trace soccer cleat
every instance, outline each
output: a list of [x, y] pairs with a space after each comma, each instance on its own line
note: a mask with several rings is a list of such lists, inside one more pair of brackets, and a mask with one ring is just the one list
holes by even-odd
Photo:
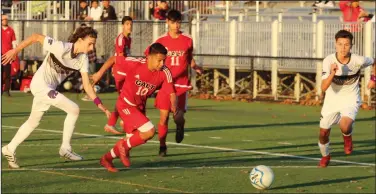
[[84, 160], [82, 159], [84, 158], [71, 150], [60, 148], [59, 152], [60, 156], [65, 158], [66, 159], [74, 161]]
[[351, 135], [349, 136], [343, 136], [344, 140], [344, 150], [345, 154], [349, 155], [350, 153], [351, 155], [353, 148], [352, 137]]
[[177, 143], [181, 143], [183, 141], [184, 137], [184, 122], [181, 124], [177, 124], [176, 127], [177, 127], [176, 130], [176, 134], [175, 139]]
[[116, 145], [119, 150], [120, 156], [119, 155], [121, 162], [122, 162], [124, 166], [129, 167], [130, 165], [129, 154], [129, 150], [124, 147], [123, 143], [125, 143], [125, 141], [118, 141]]
[[88, 95], [86, 95], [80, 99], [83, 101], [92, 101]]
[[9, 151], [7, 146], [3, 146], [5, 147], [2, 147], [2, 153], [5, 157], [7, 159], [9, 168], [17, 169], [20, 168], [18, 164], [17, 165], [16, 152], [12, 153]]
[[161, 157], [165, 157], [167, 154], [167, 147], [165, 146], [161, 147], [160, 146], [159, 153], [160, 158]]
[[110, 172], [118, 172], [119, 170], [115, 168], [115, 167], [112, 162], [113, 161], [110, 161], [106, 160], [105, 155], [100, 159], [100, 165], [104, 167]]
[[322, 157], [319, 164], [319, 167], [324, 168], [326, 168], [328, 165], [330, 161], [330, 155], [328, 155], [323, 157]]
[[119, 134], [123, 134], [117, 130], [115, 126], [111, 126], [107, 124], [106, 124], [104, 128], [104, 129], [106, 132], [118, 135]]

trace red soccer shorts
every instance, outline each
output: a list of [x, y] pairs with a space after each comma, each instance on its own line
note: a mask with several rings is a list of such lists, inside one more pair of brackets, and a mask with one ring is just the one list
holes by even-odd
[[135, 107], [128, 104], [120, 97], [119, 97], [116, 104], [117, 109], [119, 113], [120, 118], [124, 121], [123, 131], [128, 134], [132, 133], [133, 131], [138, 129], [141, 132], [145, 132], [153, 128], [154, 128], [154, 126], [151, 122], [146, 116], [145, 114], [145, 110], [144, 106], [140, 107]]
[[[155, 104], [154, 106], [159, 109], [166, 110], [171, 110], [171, 108], [170, 95], [160, 90], [157, 95], [155, 100]], [[187, 109], [187, 97], [188, 93], [186, 92], [184, 92], [177, 97], [178, 102], [177, 105], [178, 109], [181, 110], [185, 112]]]

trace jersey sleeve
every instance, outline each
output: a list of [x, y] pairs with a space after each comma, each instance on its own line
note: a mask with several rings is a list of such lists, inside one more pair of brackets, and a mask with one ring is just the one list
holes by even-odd
[[58, 53], [63, 53], [65, 50], [64, 43], [61, 41], [54, 40], [53, 38], [46, 36], [44, 40], [43, 47], [43, 49], [56, 55], [60, 54]]
[[173, 83], [172, 76], [170, 71], [166, 66], [163, 70], [165, 76], [163, 82], [161, 89], [162, 90], [168, 94], [176, 93], [175, 92], [175, 91]]
[[16, 39], [15, 33], [13, 29], [12, 30], [12, 34], [11, 41], [15, 41]]
[[117, 56], [121, 55], [119, 54], [122, 53], [124, 54], [125, 42], [123, 36], [118, 36], [116, 39], [115, 47], [116, 55]]
[[363, 57], [362, 68], [365, 68], [374, 64], [374, 62], [375, 62], [373, 58], [369, 57]]
[[85, 73], [85, 72], [89, 72], [89, 62], [88, 57], [89, 56], [85, 55], [83, 56], [82, 65], [79, 71]]
[[323, 61], [322, 74], [322, 80], [327, 79], [329, 77], [330, 73], [330, 64], [331, 66], [329, 58], [325, 58]]

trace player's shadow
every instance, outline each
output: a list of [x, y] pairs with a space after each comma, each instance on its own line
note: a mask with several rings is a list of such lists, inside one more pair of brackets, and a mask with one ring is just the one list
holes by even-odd
[[346, 182], [350, 182], [350, 181], [366, 179], [370, 178], [374, 178], [374, 176], [362, 176], [358, 177], [342, 178], [335, 178], [337, 179], [319, 181], [303, 183], [288, 185], [284, 186], [274, 187], [270, 188], [270, 190], [291, 189], [294, 189], [303, 187], [314, 186], [321, 186], [331, 184]]
[[[35, 139], [31, 138], [32, 139], [27, 139], [23, 142], [32, 142], [47, 141], [51, 141], [56, 140], [61, 141], [62, 137], [62, 134], [55, 134], [58, 136], [55, 138], [39, 138]], [[72, 139], [88, 139], [103, 138], [102, 136], [96, 137], [98, 136], [80, 136], [76, 137], [72, 137]], [[6, 144], [10, 143], [10, 140], [2, 140], [1, 142], [2, 144]], [[111, 134], [109, 135], [102, 135], [104, 136], [108, 136], [108, 137], [112, 136]]]
[[[257, 124], [239, 125], [219, 126], [202, 127], [190, 128], [186, 128], [187, 131], [190, 132], [211, 131], [217, 131], [231, 129], [237, 129], [256, 128], [271, 127], [293, 126], [312, 125], [318, 125], [319, 123], [319, 121], [307, 121], [303, 122], [283, 123], [273, 123]], [[356, 120], [357, 122], [366, 121], [374, 121], [376, 117], [370, 117], [368, 118], [361, 118]]]
[[[86, 159], [79, 161], [71, 161], [64, 159], [62, 159], [58, 161], [50, 162], [46, 162], [40, 161], [39, 163], [35, 163], [22, 165], [22, 167], [31, 167], [48, 168], [83, 168], [88, 164], [81, 164], [93, 161], [93, 163], [98, 164], [99, 164], [99, 160], [98, 158]], [[23, 157], [23, 159], [28, 159], [27, 157]], [[45, 156], [51, 157], [51, 155], [47, 155]], [[54, 166], [49, 166], [49, 165], [53, 165]], [[55, 156], [56, 155], [52, 156], [55, 157]], [[30, 157], [29, 159], [31, 159]]]

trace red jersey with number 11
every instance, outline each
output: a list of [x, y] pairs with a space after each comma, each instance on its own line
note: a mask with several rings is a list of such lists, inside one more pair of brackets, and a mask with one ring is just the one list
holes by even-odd
[[[180, 94], [188, 90], [192, 89], [188, 75], [188, 69], [190, 65], [192, 58], [193, 46], [193, 42], [192, 38], [188, 35], [184, 33], [180, 32], [179, 38], [172, 38], [167, 32], [156, 40], [155, 42], [160, 43], [165, 46], [168, 52], [165, 62], [166, 66], [170, 69], [174, 82], [175, 90]], [[146, 56], [149, 50], [149, 46], [145, 52]]]

